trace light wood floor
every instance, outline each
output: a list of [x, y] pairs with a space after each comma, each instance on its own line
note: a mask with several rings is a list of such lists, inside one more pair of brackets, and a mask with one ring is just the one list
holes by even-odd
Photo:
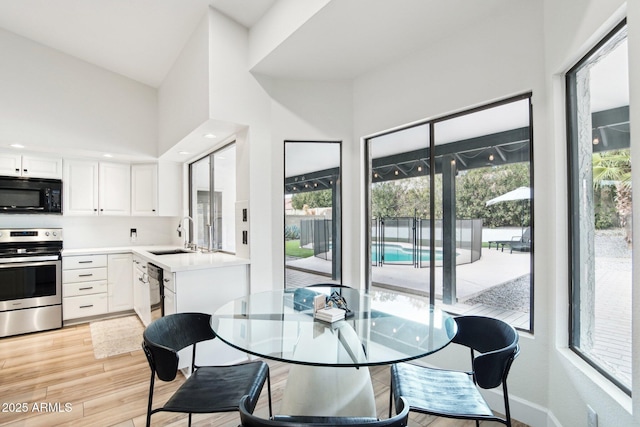
[[[101, 426], [136, 427], [145, 425], [146, 409], [150, 371], [142, 350], [98, 360], [94, 358], [89, 325], [84, 324], [51, 331], [0, 339], [0, 426]], [[379, 417], [386, 418], [388, 413], [389, 387], [388, 367], [377, 367], [371, 369]], [[275, 412], [277, 413], [288, 371], [287, 364], [268, 361], [271, 367], [272, 394]], [[194, 415], [193, 426], [203, 426], [237, 427], [240, 422], [236, 412], [217, 415]], [[475, 423], [426, 416], [411, 413], [409, 426], [452, 427], [473, 427]], [[159, 413], [152, 416], [152, 426], [187, 426], [186, 415], [179, 414]], [[156, 402], [164, 402], [179, 385], [182, 380], [181, 376], [172, 383], [156, 382]], [[267, 416], [266, 386], [255, 412], [262, 416]], [[481, 423], [485, 427], [501, 424]], [[517, 422], [515, 427], [527, 427]]]

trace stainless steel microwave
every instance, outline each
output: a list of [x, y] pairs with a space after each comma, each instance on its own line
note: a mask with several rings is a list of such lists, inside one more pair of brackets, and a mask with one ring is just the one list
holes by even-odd
[[55, 179], [23, 178], [19, 177], [10, 177], [2, 176], [0, 179], [0, 213], [33, 214], [62, 214], [62, 181]]

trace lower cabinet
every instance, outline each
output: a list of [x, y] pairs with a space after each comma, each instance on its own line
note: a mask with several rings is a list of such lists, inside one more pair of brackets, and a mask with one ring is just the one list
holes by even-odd
[[[221, 306], [234, 299], [247, 295], [249, 291], [249, 274], [248, 265], [235, 265], [215, 267], [208, 269], [185, 271], [179, 271], [170, 277], [176, 282], [165, 284], [165, 315], [168, 306], [173, 306], [177, 312], [198, 312], [212, 314]], [[203, 365], [222, 365], [240, 362], [247, 359], [246, 353], [237, 350], [226, 344], [219, 339], [209, 341], [198, 344], [196, 364]], [[192, 354], [191, 349], [184, 349], [179, 354], [179, 368], [188, 373], [191, 364]], [[166, 286], [173, 286], [176, 294], [169, 294]], [[167, 299], [168, 293], [170, 298], [175, 298], [175, 303], [171, 305]]]
[[63, 320], [78, 319], [133, 309], [133, 288], [132, 284], [133, 266], [131, 253], [120, 253], [118, 254], [94, 254], [70, 256], [64, 256], [62, 261], [63, 269], [62, 277], [63, 287]]
[[130, 253], [124, 253], [120, 254], [112, 254], [108, 255], [108, 311], [110, 313], [129, 310], [133, 309], [133, 288], [132, 284], [133, 266], [133, 255]]
[[63, 320], [75, 319], [103, 314], [108, 312], [107, 255], [86, 255], [84, 256], [77, 256], [63, 257], [63, 271], [62, 275], [63, 289]]

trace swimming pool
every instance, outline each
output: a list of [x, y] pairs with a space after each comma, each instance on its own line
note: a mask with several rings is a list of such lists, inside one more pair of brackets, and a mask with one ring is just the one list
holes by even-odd
[[[397, 263], [406, 262], [410, 263], [414, 261], [412, 248], [406, 248], [402, 246], [393, 244], [384, 244], [384, 263]], [[419, 257], [419, 261], [430, 261], [430, 250], [427, 248], [423, 248], [415, 255]], [[371, 251], [372, 261], [378, 260], [378, 246], [373, 246]], [[443, 258], [442, 250], [436, 250], [436, 255], [435, 259], [440, 262]]]

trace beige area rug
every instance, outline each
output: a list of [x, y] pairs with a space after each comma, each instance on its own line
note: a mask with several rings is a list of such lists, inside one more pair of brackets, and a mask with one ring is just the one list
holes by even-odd
[[127, 353], [141, 349], [142, 337], [144, 326], [137, 316], [129, 316], [118, 318], [99, 321], [90, 323], [91, 335], [95, 358], [100, 359], [116, 355]]

